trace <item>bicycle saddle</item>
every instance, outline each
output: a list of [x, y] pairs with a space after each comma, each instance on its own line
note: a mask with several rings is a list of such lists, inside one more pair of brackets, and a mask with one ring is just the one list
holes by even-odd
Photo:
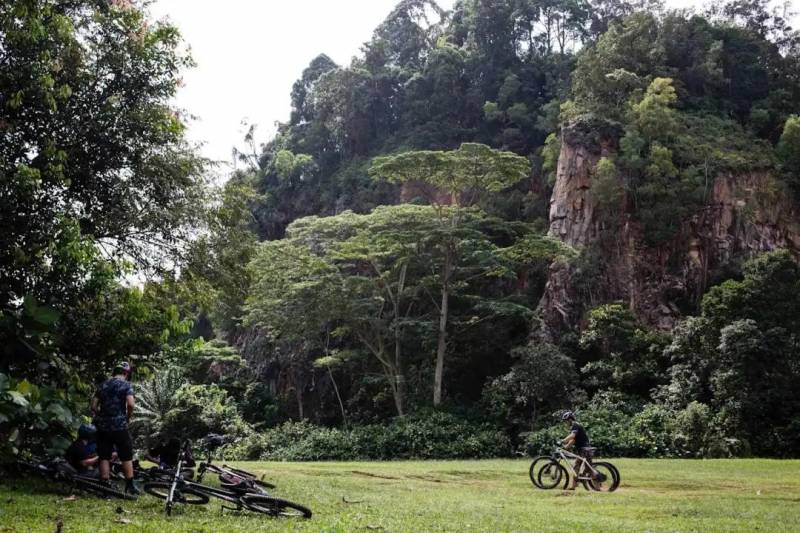
[[251, 487], [250, 482], [242, 477], [230, 474], [221, 474], [219, 478], [221, 487], [229, 490], [247, 492]]

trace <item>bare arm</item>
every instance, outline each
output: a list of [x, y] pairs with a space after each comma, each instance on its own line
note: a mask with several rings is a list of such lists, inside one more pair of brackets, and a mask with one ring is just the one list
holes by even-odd
[[97, 415], [99, 411], [99, 400], [97, 396], [96, 395], [92, 397], [91, 401], [91, 405], [90, 407], [93, 414], [93, 415]]
[[576, 438], [576, 434], [572, 432], [571, 432], [566, 438], [562, 440], [562, 444], [567, 448], [571, 447], [574, 443]]
[[99, 456], [95, 455], [93, 455], [93, 456], [81, 461], [81, 465], [85, 467], [89, 467], [94, 466], [99, 462]]
[[131, 394], [126, 397], [126, 401], [127, 415], [128, 421], [132, 417], [133, 411], [134, 413], [135, 400], [134, 396]]

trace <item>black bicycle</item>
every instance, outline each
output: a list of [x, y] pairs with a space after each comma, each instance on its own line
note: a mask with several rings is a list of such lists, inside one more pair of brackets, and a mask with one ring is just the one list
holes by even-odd
[[50, 460], [42, 460], [33, 458], [29, 461], [20, 460], [16, 462], [19, 472], [36, 475], [49, 481], [70, 486], [71, 490], [76, 490], [102, 497], [110, 497], [128, 500], [135, 500], [136, 496], [127, 493], [112, 482], [104, 483], [95, 477], [79, 474], [65, 461], [56, 459]]
[[221, 467], [213, 464], [213, 457], [214, 451], [224, 444], [224, 437], [216, 434], [210, 434], [204, 438], [204, 445], [207, 451], [207, 460], [199, 464], [197, 470], [197, 482], [201, 484], [206, 472], [211, 472], [217, 474], [222, 487], [230, 489], [247, 489], [251, 492], [267, 494], [267, 490], [277, 488], [274, 484], [268, 482], [247, 471], [229, 466], [225, 463]]
[[293, 502], [270, 496], [264, 493], [254, 493], [250, 487], [216, 488], [186, 480], [180, 474], [183, 458], [181, 457], [171, 482], [161, 481], [152, 481], [144, 484], [144, 491], [153, 496], [165, 500], [165, 511], [169, 517], [176, 503], [195, 505], [207, 504], [212, 496], [235, 506], [229, 508], [223, 504], [223, 509], [239, 511], [243, 509], [276, 517], [280, 516], [309, 518], [313, 515], [311, 510], [303, 506]]

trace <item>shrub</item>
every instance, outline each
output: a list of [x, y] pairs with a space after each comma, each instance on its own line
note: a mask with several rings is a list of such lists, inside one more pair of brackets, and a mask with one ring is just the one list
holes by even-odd
[[69, 439], [74, 429], [80, 422], [73, 413], [75, 410], [74, 399], [68, 394], [50, 387], [38, 386], [25, 380], [15, 381], [4, 374], [0, 373], [0, 459], [5, 459], [18, 454], [22, 449], [36, 453], [44, 452], [50, 455], [61, 455], [69, 445]]
[[176, 406], [177, 393], [186, 381], [180, 369], [175, 367], [171, 367], [164, 370], [157, 372], [149, 379], [137, 387], [136, 394], [135, 415], [132, 427], [136, 433], [146, 437], [151, 437], [162, 430], [168, 413]]
[[288, 422], [260, 433], [254, 434], [225, 449], [225, 457], [231, 459], [250, 459], [312, 461], [320, 460], [393, 459], [436, 459], [481, 458], [508, 456], [511, 451], [510, 439], [503, 431], [491, 425], [476, 423], [447, 413], [435, 412], [411, 417], [399, 418], [386, 425], [367, 425], [349, 429], [327, 428], [314, 425], [306, 421], [298, 422]]
[[176, 392], [174, 406], [167, 412], [162, 425], [162, 431], [166, 434], [192, 439], [199, 439], [212, 432], [226, 434], [235, 438], [245, 436], [250, 431], [247, 425], [240, 417], [235, 404], [225, 390], [214, 384], [212, 385], [184, 385]]
[[677, 411], [672, 418], [668, 426], [671, 434], [674, 447], [677, 455], [688, 457], [701, 457], [706, 454], [711, 416], [708, 406], [702, 403], [693, 401], [685, 409]]
[[242, 400], [239, 406], [241, 412], [244, 419], [251, 424], [272, 426], [280, 422], [283, 417], [280, 411], [280, 406], [272, 394], [267, 384], [260, 382], [253, 382], [248, 385], [244, 392]]
[[[713, 418], [707, 406], [698, 402], [692, 402], [684, 409], [676, 411], [662, 404], [652, 403], [636, 407], [635, 413], [630, 407], [611, 396], [601, 394], [596, 397], [592, 405], [578, 411], [580, 422], [586, 428], [593, 446], [597, 447], [602, 455], [636, 457], [732, 457], [750, 454], [749, 443], [725, 433], [717, 418]], [[552, 451], [553, 442], [566, 436], [567, 430], [564, 424], [554, 424], [527, 435], [526, 450], [531, 455], [545, 454]]]

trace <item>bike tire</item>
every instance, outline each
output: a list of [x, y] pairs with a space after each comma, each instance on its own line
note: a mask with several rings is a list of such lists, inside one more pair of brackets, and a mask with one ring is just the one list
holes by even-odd
[[592, 489], [599, 492], [613, 492], [619, 487], [620, 481], [620, 475], [615, 466], [607, 462], [597, 462], [592, 465], [598, 472], [598, 477], [589, 481], [589, 483]]
[[[174, 502], [192, 505], [201, 505], [209, 503], [209, 496], [190, 487], [179, 487], [175, 489]], [[169, 496], [170, 489], [172, 484], [167, 482], [149, 482], [144, 485], [144, 491], [153, 496], [160, 499], [167, 500]]]
[[312, 517], [312, 511], [306, 507], [297, 503], [282, 499], [264, 495], [244, 495], [240, 500], [243, 506], [250, 511], [266, 514], [275, 517], [283, 516], [286, 517], [301, 517], [307, 519]]
[[113, 486], [108, 486], [93, 478], [89, 479], [90, 478], [72, 477], [72, 483], [75, 488], [98, 495], [106, 497], [110, 497], [133, 501], [137, 499], [136, 495], [129, 494]]
[[529, 468], [529, 476], [534, 486], [541, 489], [544, 487], [540, 486], [537, 478], [538, 473], [537, 466], [540, 468], [545, 465], [543, 464], [553, 459], [549, 456], [536, 456], [533, 460]]
[[550, 462], [542, 466], [537, 475], [538, 486], [545, 490], [553, 489], [559, 486], [563, 481], [565, 489], [569, 481], [569, 475], [566, 469], [558, 462], [551, 459]]

